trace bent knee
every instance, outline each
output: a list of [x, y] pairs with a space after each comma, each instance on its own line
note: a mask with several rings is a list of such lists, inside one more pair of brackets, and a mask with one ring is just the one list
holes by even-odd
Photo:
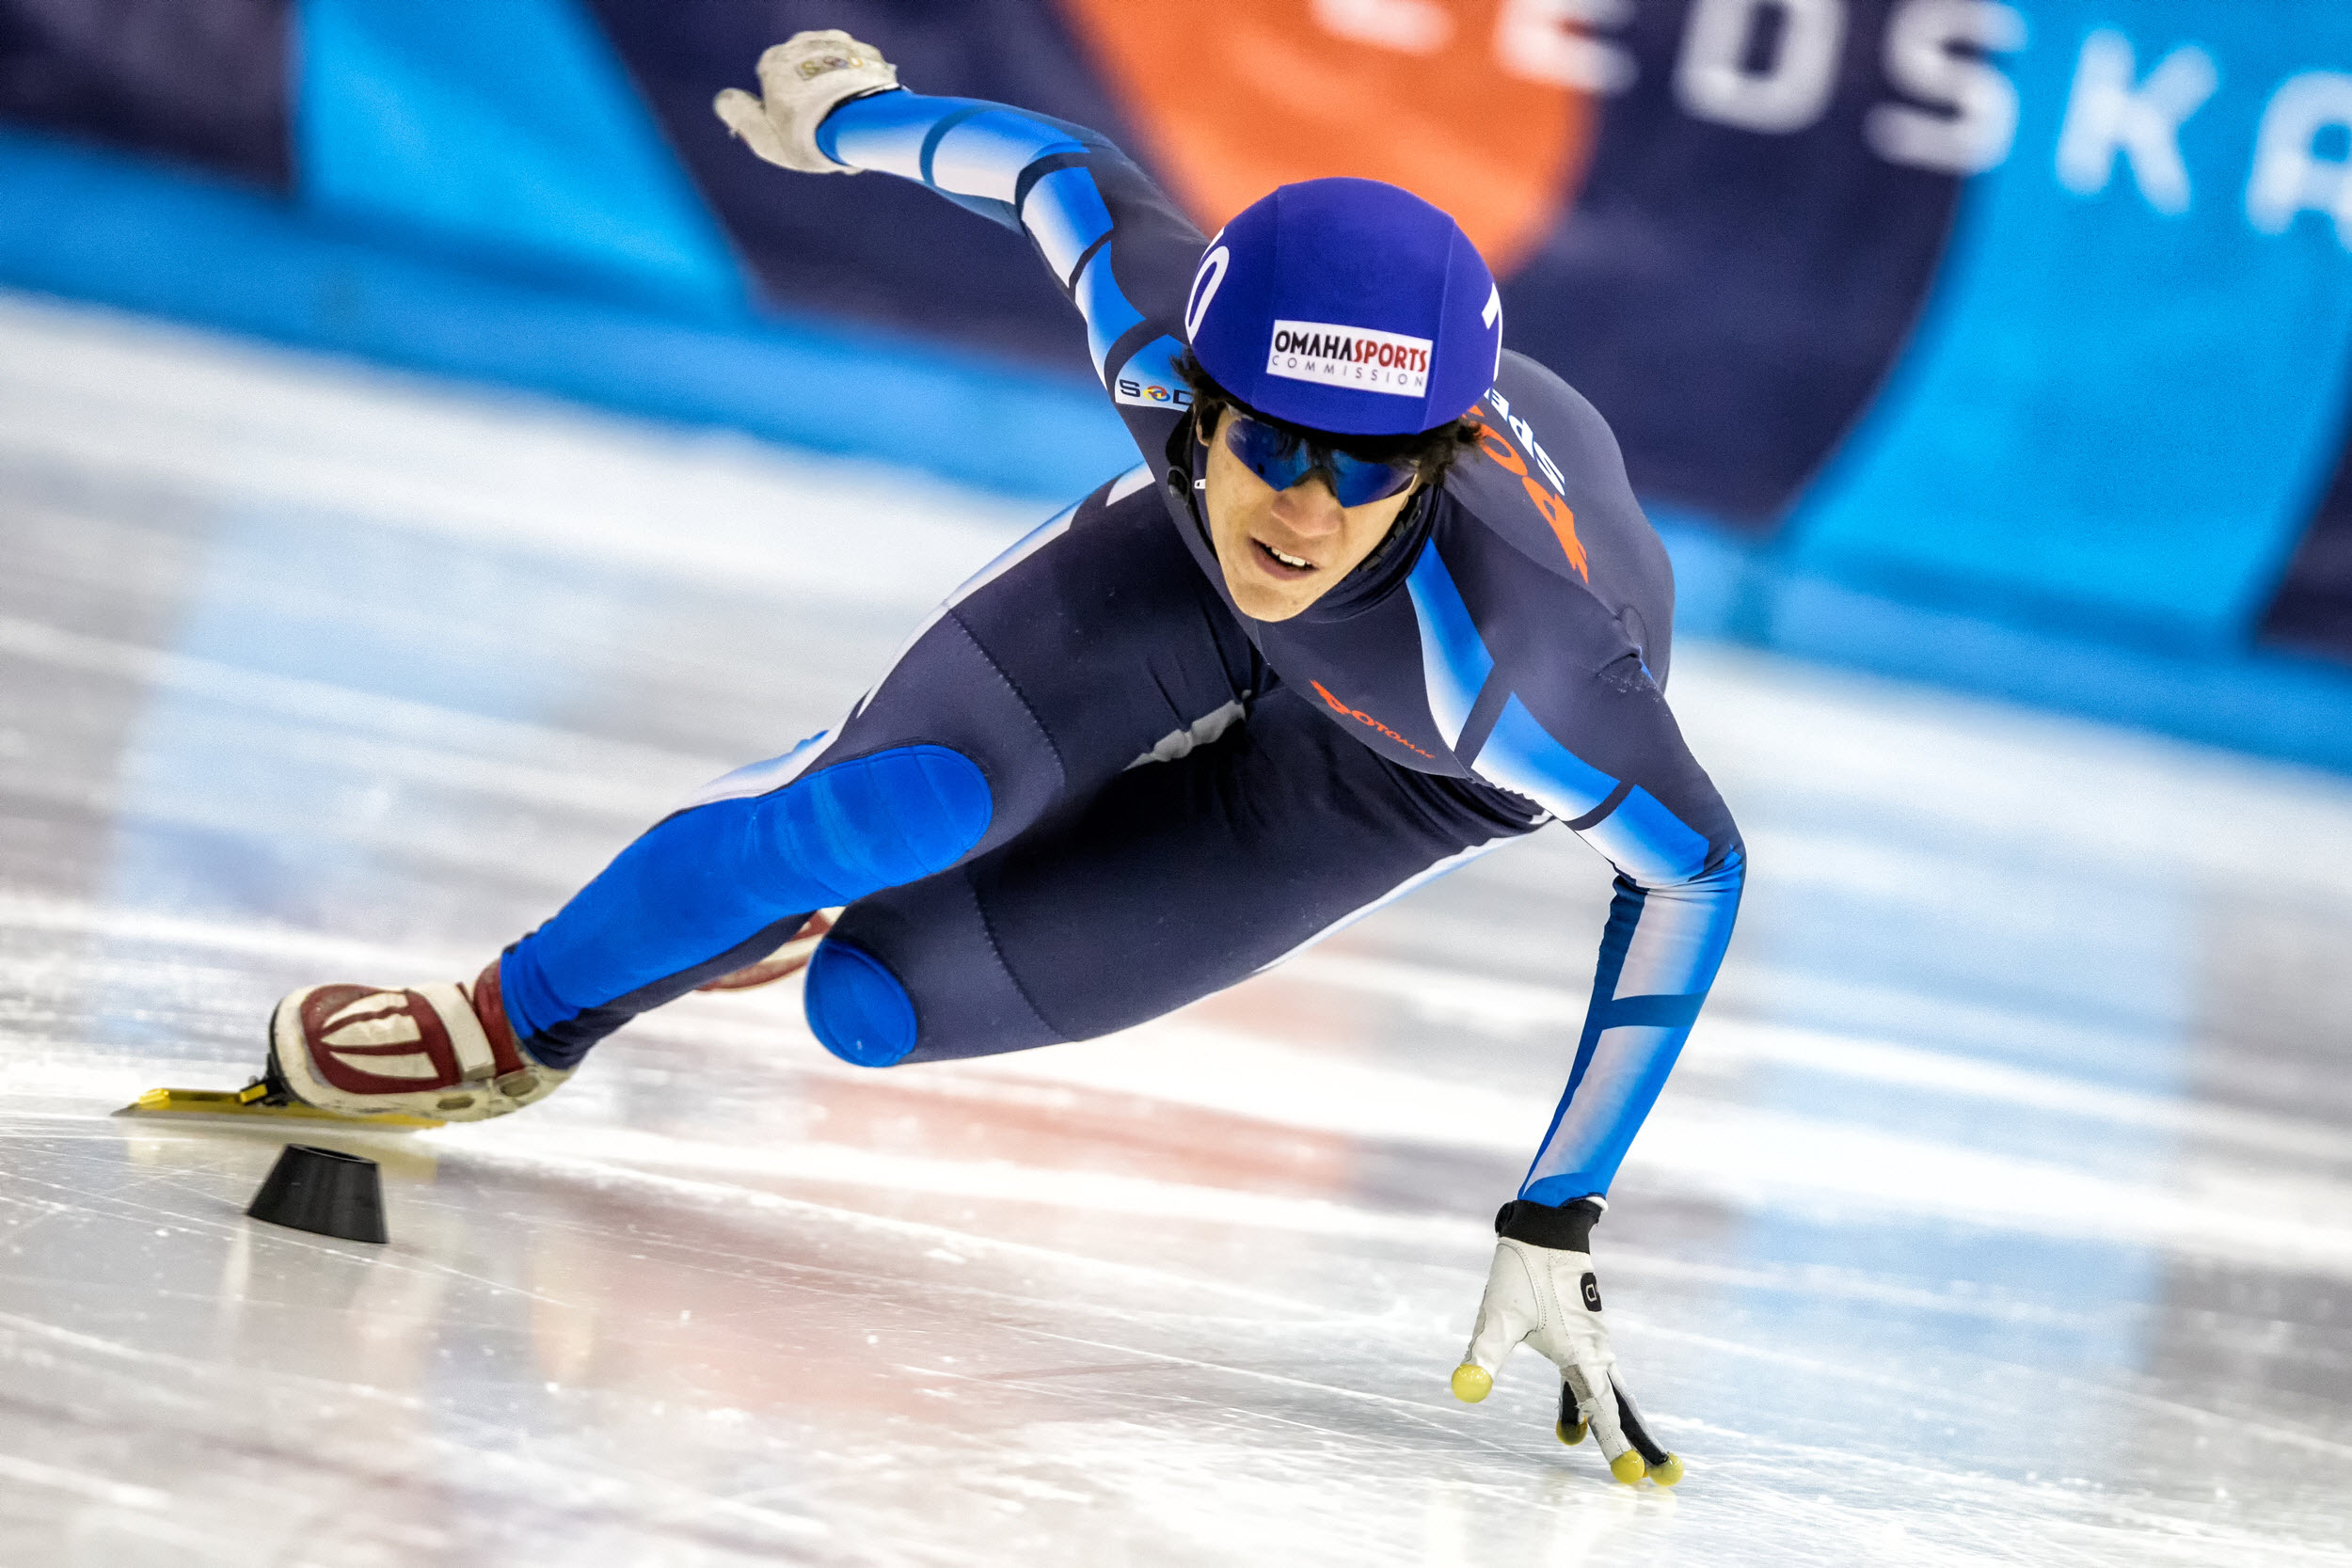
[[905, 987], [878, 958], [834, 936], [819, 944], [810, 963], [804, 990], [804, 1009], [809, 1024], [820, 1042], [835, 1055], [854, 1065], [878, 1068], [895, 1065], [913, 1053], [918, 1037], [914, 1005]]

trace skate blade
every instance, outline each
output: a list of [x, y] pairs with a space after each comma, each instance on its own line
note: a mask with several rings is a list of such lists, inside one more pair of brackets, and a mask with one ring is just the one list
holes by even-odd
[[697, 990], [718, 993], [753, 989], [774, 983], [806, 968], [819, 943], [844, 912], [841, 907], [815, 911], [801, 927], [795, 936], [763, 958], [698, 986]]
[[777, 982], [804, 969], [816, 945], [814, 940], [804, 943], [795, 941], [770, 957], [705, 983], [696, 990], [707, 992], [727, 992], [754, 989]]
[[168, 1117], [180, 1119], [237, 1120], [281, 1119], [311, 1124], [327, 1123], [356, 1129], [407, 1132], [436, 1129], [448, 1125], [442, 1119], [395, 1113], [358, 1115], [335, 1112], [299, 1104], [269, 1105], [246, 1097], [245, 1091], [218, 1091], [160, 1087], [144, 1092], [134, 1101], [112, 1115], [137, 1117]]

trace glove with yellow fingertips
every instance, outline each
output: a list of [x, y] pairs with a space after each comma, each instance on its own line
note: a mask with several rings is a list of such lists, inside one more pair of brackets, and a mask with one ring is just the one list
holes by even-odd
[[1652, 1438], [1618, 1376], [1590, 1253], [1590, 1233], [1604, 1206], [1588, 1197], [1560, 1208], [1519, 1199], [1503, 1206], [1497, 1218], [1498, 1245], [1465, 1359], [1452, 1376], [1454, 1396], [1470, 1403], [1486, 1398], [1509, 1352], [1523, 1340], [1557, 1366], [1563, 1378], [1557, 1435], [1572, 1446], [1592, 1431], [1615, 1480], [1630, 1484], [1646, 1478], [1664, 1487], [1682, 1480], [1684, 1464]]
[[759, 158], [787, 169], [810, 173], [855, 173], [820, 151], [815, 135], [826, 116], [847, 100], [898, 87], [897, 70], [876, 49], [839, 30], [803, 31], [764, 52], [755, 68], [762, 90], [757, 96], [731, 87], [716, 95], [713, 111]]

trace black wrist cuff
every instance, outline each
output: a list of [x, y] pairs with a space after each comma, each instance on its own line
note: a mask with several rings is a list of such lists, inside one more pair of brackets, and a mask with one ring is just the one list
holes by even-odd
[[1504, 1204], [1498, 1213], [1495, 1226], [1497, 1236], [1540, 1246], [1569, 1251], [1589, 1252], [1591, 1230], [1602, 1212], [1601, 1205], [1587, 1197], [1559, 1208], [1520, 1198]]

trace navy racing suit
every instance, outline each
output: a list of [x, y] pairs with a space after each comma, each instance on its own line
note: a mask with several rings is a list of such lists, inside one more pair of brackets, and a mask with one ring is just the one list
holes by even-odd
[[1604, 1192], [1666, 1077], [1711, 984], [1734, 924], [1745, 862], [1732, 816], [1686, 746], [1662, 694], [1670, 665], [1673, 577], [1601, 416], [1547, 369], [1508, 351], [1480, 405], [1480, 446], [1414, 499], [1371, 558], [1303, 613], [1277, 624], [1251, 620], [1227, 594], [1202, 516], [1201, 453], [1174, 367], [1203, 237], [1120, 150], [1091, 132], [1004, 105], [891, 91], [844, 103], [819, 128], [819, 145], [841, 164], [909, 179], [1027, 236], [1084, 317], [1093, 363], [1144, 459], [991, 562], [927, 620], [842, 723], [778, 758], [731, 773], [640, 837], [555, 917], [505, 953], [501, 980], [516, 1032], [540, 1060], [565, 1067], [627, 1018], [768, 953], [818, 908], [849, 907], [810, 964], [806, 1010], [819, 1039], [846, 1060], [876, 1066], [983, 1054], [1098, 1036], [1137, 1023], [1263, 971], [1430, 878], [1551, 821], [1578, 833], [1615, 867], [1615, 895], [1565, 1092], [1518, 1196], [1552, 1205]]

